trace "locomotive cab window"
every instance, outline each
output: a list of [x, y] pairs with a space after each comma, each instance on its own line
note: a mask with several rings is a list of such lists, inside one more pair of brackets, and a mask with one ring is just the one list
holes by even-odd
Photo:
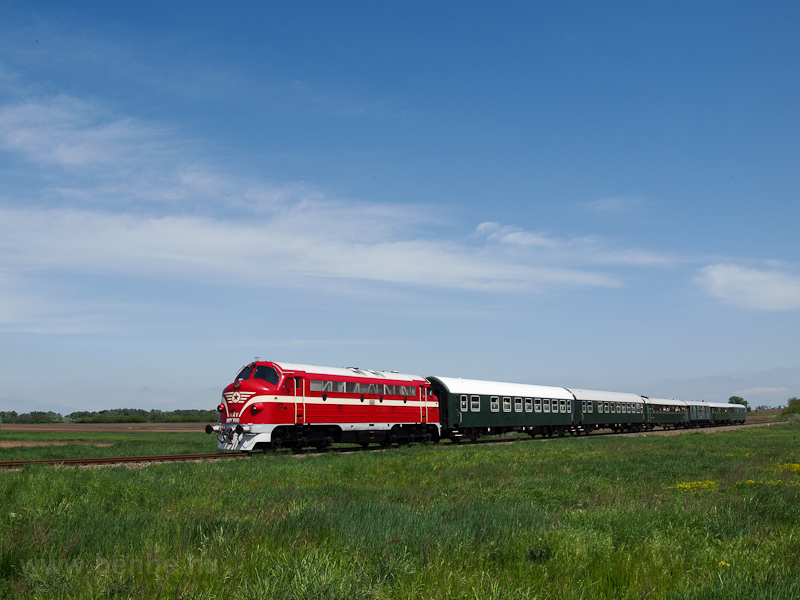
[[481, 402], [480, 396], [471, 396], [471, 410], [474, 412], [480, 412], [480, 408]]
[[491, 397], [491, 402], [490, 407], [492, 412], [499, 412], [499, 398], [497, 397]]
[[461, 412], [466, 412], [468, 409], [468, 399], [467, 395], [461, 395], [460, 398], [460, 408]]
[[253, 365], [248, 365], [241, 370], [236, 376], [235, 381], [239, 381], [248, 379], [253, 371]]
[[254, 375], [254, 378], [266, 381], [274, 385], [277, 385], [279, 381], [279, 376], [277, 372], [273, 367], [265, 365], [261, 365], [256, 367]]

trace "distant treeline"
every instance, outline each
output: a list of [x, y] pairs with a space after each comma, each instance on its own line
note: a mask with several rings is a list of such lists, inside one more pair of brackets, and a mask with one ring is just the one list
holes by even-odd
[[20, 414], [15, 411], [0, 411], [0, 422], [5, 423], [28, 424], [41, 424], [67, 422], [88, 423], [156, 423], [195, 422], [216, 422], [218, 417], [217, 411], [192, 409], [167, 411], [122, 408], [98, 411], [77, 411], [64, 416], [51, 411], [46, 412], [36, 411]]

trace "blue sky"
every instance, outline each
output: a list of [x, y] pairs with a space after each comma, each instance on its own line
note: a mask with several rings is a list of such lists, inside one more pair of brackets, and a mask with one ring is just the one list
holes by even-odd
[[800, 393], [800, 43], [800, 6], [795, 2], [552, 3], [390, 2], [197, 3], [31, 2], [5, 2], [0, 10], [0, 408], [19, 412], [134, 407], [166, 409], [212, 407], [239, 367], [253, 358], [568, 386], [715, 401], [741, 394], [753, 405], [777, 405]]

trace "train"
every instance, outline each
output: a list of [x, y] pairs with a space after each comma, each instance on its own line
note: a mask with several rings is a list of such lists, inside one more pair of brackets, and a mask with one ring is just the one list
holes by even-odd
[[389, 371], [376, 371], [354, 367], [340, 368], [256, 360], [244, 366], [222, 392], [217, 425], [206, 425], [206, 433], [217, 435], [219, 450], [248, 452], [281, 448], [328, 447], [335, 443], [376, 444], [387, 446], [417, 442], [437, 442], [442, 439], [458, 442], [514, 432], [545, 437], [588, 434], [603, 429], [619, 433], [722, 425], [746, 423], [746, 409], [743, 405], [656, 398], [636, 394], [435, 376], [426, 377]]

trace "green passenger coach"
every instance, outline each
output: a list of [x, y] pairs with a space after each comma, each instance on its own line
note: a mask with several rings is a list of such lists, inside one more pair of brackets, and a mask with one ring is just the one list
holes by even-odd
[[622, 393], [444, 377], [428, 377], [433, 393], [438, 400], [442, 436], [456, 441], [512, 432], [522, 432], [531, 436], [584, 435], [596, 430], [611, 430], [615, 432], [649, 431], [655, 428], [672, 429], [745, 422], [745, 406], [655, 398], [629, 393]]
[[598, 429], [610, 429], [616, 432], [623, 431], [639, 431], [644, 428], [645, 420], [645, 405], [642, 397], [636, 394], [574, 389], [570, 389], [576, 400], [576, 407], [578, 411], [577, 424], [581, 433], [588, 432]]
[[470, 438], [474, 440], [484, 435], [496, 435], [513, 431], [524, 432], [533, 435], [540, 434], [544, 436], [561, 435], [573, 430], [575, 398], [566, 388], [442, 377], [429, 377], [433, 392], [439, 399], [441, 423], [452, 439]]

